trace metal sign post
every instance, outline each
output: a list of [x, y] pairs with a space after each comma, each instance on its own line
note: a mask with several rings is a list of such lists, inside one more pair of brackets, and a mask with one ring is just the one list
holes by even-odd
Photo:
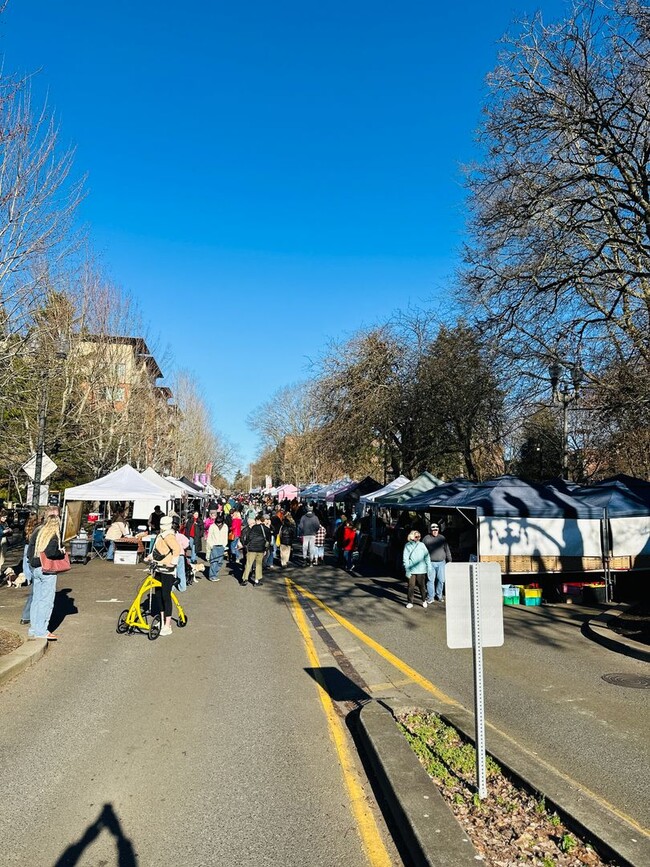
[[503, 626], [503, 606], [501, 584], [501, 571], [498, 563], [449, 563], [446, 570], [446, 611], [447, 643], [450, 648], [473, 648], [474, 681], [475, 735], [478, 795], [481, 799], [487, 796], [483, 665], [483, 647], [502, 646], [504, 641]]
[[474, 674], [475, 739], [476, 755], [477, 781], [478, 794], [481, 799], [487, 797], [486, 768], [485, 736], [484, 692], [483, 669], [483, 651], [480, 618], [480, 588], [478, 563], [469, 563], [473, 654]]

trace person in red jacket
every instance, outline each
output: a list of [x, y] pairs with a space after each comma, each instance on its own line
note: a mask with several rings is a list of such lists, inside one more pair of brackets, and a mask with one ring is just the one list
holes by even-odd
[[352, 570], [353, 562], [353, 553], [356, 545], [357, 535], [357, 531], [351, 522], [347, 522], [343, 528], [342, 533], [342, 548], [345, 568], [348, 572]]

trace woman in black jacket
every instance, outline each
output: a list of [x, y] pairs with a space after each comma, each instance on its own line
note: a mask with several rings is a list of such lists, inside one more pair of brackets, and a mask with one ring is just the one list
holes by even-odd
[[287, 513], [284, 518], [279, 532], [280, 540], [280, 554], [281, 568], [286, 568], [289, 562], [292, 550], [292, 546], [296, 535], [296, 525], [290, 513]]

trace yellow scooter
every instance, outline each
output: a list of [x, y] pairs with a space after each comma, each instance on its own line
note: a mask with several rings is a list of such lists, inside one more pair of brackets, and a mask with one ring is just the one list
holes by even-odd
[[[147, 633], [149, 640], [154, 640], [158, 638], [162, 627], [162, 613], [152, 614], [152, 602], [154, 591], [163, 584], [155, 577], [155, 569], [153, 573], [148, 573], [135, 598], [130, 608], [121, 612], [118, 619], [116, 630], [118, 634], [132, 633], [138, 631]], [[188, 618], [176, 595], [172, 589], [171, 596], [172, 602], [178, 611], [176, 621], [179, 628], [187, 626]]]

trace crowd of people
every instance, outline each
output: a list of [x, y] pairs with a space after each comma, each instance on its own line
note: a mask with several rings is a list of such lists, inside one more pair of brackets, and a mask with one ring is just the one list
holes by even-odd
[[[203, 516], [199, 509], [190, 510], [184, 518], [174, 513], [166, 516], [157, 505], [148, 520], [148, 531], [153, 541], [148, 557], [156, 569], [161, 585], [157, 592], [162, 619], [161, 635], [172, 634], [172, 588], [184, 592], [198, 580], [219, 581], [224, 563], [228, 564], [241, 586], [262, 584], [266, 570], [287, 569], [291, 563], [304, 568], [317, 567], [325, 562], [325, 542], [329, 537], [338, 566], [351, 573], [369, 552], [370, 538], [367, 520], [341, 514], [334, 508], [296, 500], [280, 502], [241, 495], [209, 502]], [[23, 574], [31, 589], [22, 613], [21, 623], [29, 626], [29, 638], [45, 638], [53, 642], [59, 637], [49, 630], [56, 589], [56, 574], [66, 568], [55, 562], [67, 557], [61, 534], [59, 508], [52, 506], [39, 517], [32, 515], [25, 528]], [[406, 608], [413, 608], [416, 587], [424, 608], [443, 599], [446, 563], [451, 561], [451, 552], [438, 524], [432, 523], [423, 536], [417, 528], [410, 531], [402, 551], [402, 562], [408, 582]], [[129, 535], [129, 525], [122, 512], [116, 512], [106, 534], [108, 560], [114, 552], [115, 542]], [[296, 542], [301, 543], [301, 556], [293, 554]]]

